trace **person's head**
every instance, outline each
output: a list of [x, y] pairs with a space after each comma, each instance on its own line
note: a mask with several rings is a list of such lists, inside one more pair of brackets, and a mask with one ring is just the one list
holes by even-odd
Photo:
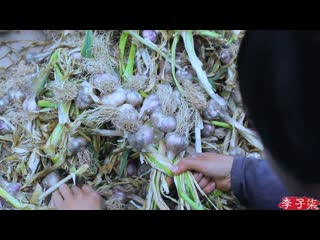
[[319, 119], [317, 119], [320, 93], [316, 83], [320, 80], [320, 31], [294, 31], [286, 30], [266, 31], [247, 31], [241, 45], [237, 62], [241, 95], [248, 114], [260, 136], [266, 148], [273, 158], [272, 162], [290, 188], [296, 192], [304, 190], [304, 194], [317, 195], [316, 190], [320, 193], [320, 161], [318, 151], [320, 139]]

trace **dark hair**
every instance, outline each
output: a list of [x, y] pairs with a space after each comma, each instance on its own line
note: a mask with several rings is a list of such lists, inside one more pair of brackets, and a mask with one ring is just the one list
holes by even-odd
[[303, 184], [320, 183], [320, 161], [318, 152], [319, 144], [319, 120], [316, 113], [320, 108], [318, 101], [320, 94], [316, 84], [320, 79], [320, 31], [294, 31], [284, 30], [272, 31], [268, 30], [262, 31], [247, 31], [240, 48], [238, 60], [238, 70], [241, 95], [249, 115], [265, 146], [269, 151], [274, 159], [283, 170], [292, 175]]

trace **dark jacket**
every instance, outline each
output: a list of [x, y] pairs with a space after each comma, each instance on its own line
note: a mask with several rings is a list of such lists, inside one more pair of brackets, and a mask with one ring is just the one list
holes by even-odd
[[261, 209], [266, 210], [268, 209], [279, 210], [278, 205], [281, 201], [283, 197], [288, 196], [288, 191], [282, 183], [278, 176], [274, 173], [271, 167], [267, 161], [262, 159], [249, 158], [239, 157], [235, 157], [234, 159], [231, 176], [232, 176], [231, 183], [231, 187], [233, 192], [240, 202], [243, 205], [249, 208], [256, 209]]

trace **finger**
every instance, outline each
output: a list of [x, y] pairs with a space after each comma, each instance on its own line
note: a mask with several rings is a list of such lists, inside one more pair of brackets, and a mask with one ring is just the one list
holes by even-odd
[[92, 193], [95, 192], [91, 186], [87, 185], [83, 185], [82, 188], [83, 191], [88, 193]]
[[173, 182], [173, 178], [169, 177], [166, 177], [166, 181], [168, 186], [170, 187], [171, 186]]
[[199, 183], [199, 185], [201, 188], [202, 189], [207, 186], [207, 185], [209, 181], [209, 179], [205, 177], [201, 179]]
[[62, 209], [63, 201], [63, 199], [60, 193], [58, 192], [60, 191], [55, 191], [52, 195], [52, 199], [54, 206], [58, 209]]
[[199, 173], [194, 173], [193, 175], [196, 181], [198, 182], [199, 178]]
[[172, 168], [172, 172], [176, 175], [178, 175], [188, 170], [194, 170], [198, 172], [205, 172], [206, 168], [207, 162], [203, 160], [202, 160], [199, 156], [197, 160], [195, 157], [191, 157], [189, 158], [185, 158], [183, 159]]
[[199, 173], [198, 179], [197, 182], [199, 183], [204, 176], [202, 173]]
[[207, 195], [212, 193], [214, 190], [216, 185], [215, 182], [210, 182], [203, 190], [203, 192], [207, 194]]
[[71, 189], [73, 194], [75, 195], [79, 195], [81, 193], [81, 189], [80, 188], [76, 186], [72, 186], [72, 188]]
[[72, 198], [73, 196], [71, 189], [65, 184], [64, 184], [59, 187], [59, 191], [62, 196], [64, 200]]

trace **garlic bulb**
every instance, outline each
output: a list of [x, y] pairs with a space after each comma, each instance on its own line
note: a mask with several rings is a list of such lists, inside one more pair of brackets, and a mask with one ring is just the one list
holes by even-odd
[[101, 98], [101, 102], [105, 104], [110, 105], [116, 107], [120, 106], [125, 103], [126, 99], [127, 99], [127, 95], [126, 91], [122, 89], [118, 89], [118, 90], [111, 94], [102, 96]]
[[47, 188], [49, 188], [53, 186], [60, 181], [60, 177], [61, 178], [58, 172], [56, 171], [49, 173], [44, 179], [43, 177], [42, 184], [43, 186]]
[[87, 82], [83, 82], [80, 87], [79, 91], [75, 100], [76, 106], [80, 109], [86, 109], [90, 107], [93, 103], [94, 102], [91, 96], [89, 95], [93, 94], [93, 89], [89, 83]]
[[153, 142], [154, 136], [153, 129], [147, 126], [144, 125], [140, 127], [136, 133], [130, 134], [128, 136], [128, 142], [131, 147], [139, 151], [143, 149]]
[[173, 116], [166, 116], [162, 114], [162, 113], [158, 111], [159, 112], [154, 112], [151, 117], [152, 123], [154, 127], [158, 129], [162, 132], [172, 132], [176, 130], [177, 124], [176, 118]]
[[128, 159], [127, 168], [127, 175], [130, 176], [135, 176], [137, 173], [137, 167], [135, 162], [133, 161], [135, 160], [130, 159], [129, 161]]
[[237, 147], [233, 148], [233, 149], [229, 151], [229, 154], [232, 156], [239, 156], [244, 157], [246, 155], [244, 150], [243, 149], [239, 147]]
[[220, 53], [220, 59], [222, 63], [226, 65], [230, 64], [233, 58], [232, 53], [230, 51], [226, 50], [222, 50]]
[[82, 61], [83, 59], [83, 58], [80, 52], [78, 51], [74, 51], [76, 52], [72, 52], [70, 55], [71, 58], [76, 62], [77, 62], [77, 63]]
[[76, 137], [69, 137], [67, 147], [67, 149], [69, 153], [68, 155], [71, 155], [77, 153], [86, 148], [88, 141], [84, 138], [80, 136]]
[[136, 91], [134, 90], [132, 90], [128, 92], [126, 97], [126, 102], [130, 104], [135, 107], [140, 105], [142, 102], [142, 98], [140, 94]]
[[147, 39], [152, 42], [155, 43], [156, 43], [157, 39], [157, 33], [153, 30], [143, 30], [142, 33], [143, 38]]
[[220, 115], [221, 107], [218, 105], [219, 104], [212, 99], [208, 102], [208, 104], [204, 111], [203, 112], [203, 117], [208, 120], [213, 120], [219, 117]]
[[204, 126], [202, 130], [201, 131], [201, 135], [204, 137], [209, 137], [213, 136], [215, 131], [215, 127], [213, 125], [209, 124], [204, 124]]
[[166, 134], [165, 139], [165, 144], [167, 148], [168, 149], [174, 153], [179, 153], [185, 150], [189, 146], [189, 142], [188, 138], [174, 132], [172, 133], [170, 133]]
[[140, 114], [139, 116], [140, 118], [146, 114], [150, 114], [152, 113], [156, 110], [160, 108], [161, 104], [159, 98], [155, 95], [149, 95], [144, 101], [142, 106], [140, 110]]
[[176, 76], [177, 80], [181, 81], [186, 80], [190, 80], [190, 82], [193, 78], [193, 74], [190, 72], [186, 70], [177, 70], [176, 72]]

